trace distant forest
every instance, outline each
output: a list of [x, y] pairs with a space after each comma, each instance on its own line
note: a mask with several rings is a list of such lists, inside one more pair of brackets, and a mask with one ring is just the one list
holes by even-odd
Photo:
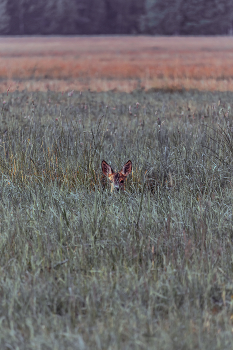
[[233, 35], [233, 0], [38, 0], [0, 0], [0, 35], [50, 35], [54, 34], [63, 35], [68, 35], [129, 34], [172, 35]]

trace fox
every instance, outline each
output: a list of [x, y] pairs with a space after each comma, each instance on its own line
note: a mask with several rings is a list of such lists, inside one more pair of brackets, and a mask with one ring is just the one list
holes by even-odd
[[124, 192], [125, 188], [125, 181], [128, 175], [131, 173], [132, 169], [132, 164], [131, 160], [128, 160], [119, 172], [114, 172], [112, 168], [107, 162], [103, 160], [101, 165], [103, 174], [108, 178], [111, 184], [111, 192], [115, 191], [114, 190], [119, 192], [120, 191]]

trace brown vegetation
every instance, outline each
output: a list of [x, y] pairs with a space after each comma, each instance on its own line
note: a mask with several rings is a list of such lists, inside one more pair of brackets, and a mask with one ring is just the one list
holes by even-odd
[[22, 89], [47, 91], [49, 89], [58, 91], [81, 90], [91, 89], [97, 91], [105, 91], [111, 89], [115, 89], [123, 91], [130, 91], [139, 87], [147, 90], [151, 88], [161, 89], [189, 89], [233, 91], [233, 39], [229, 37], [140, 37], [84, 37], [4, 38], [0, 38], [0, 91]]

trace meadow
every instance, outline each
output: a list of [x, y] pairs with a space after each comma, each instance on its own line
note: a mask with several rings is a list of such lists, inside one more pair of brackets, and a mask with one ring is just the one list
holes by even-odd
[[63, 92], [73, 90], [109, 91], [114, 90], [125, 92], [130, 92], [139, 88], [147, 90], [151, 88], [169, 90], [195, 89], [213, 91], [233, 91], [233, 69], [232, 65], [233, 53], [233, 37], [150, 37], [146, 36], [124, 37], [100, 37], [0, 37], [0, 92], [13, 91], [17, 90], [44, 91], [50, 90]]
[[[0, 292], [1, 296], [0, 318], [1, 322], [0, 343], [2, 349], [172, 349], [231, 349], [233, 343], [232, 326], [233, 269], [232, 218], [232, 93], [168, 92], [144, 92], [140, 90], [129, 94], [117, 92], [75, 92], [71, 95], [53, 92], [17, 92], [1, 94], [0, 144], [1, 188], [0, 214], [1, 218]], [[129, 158], [133, 162], [133, 171], [127, 181], [125, 193], [112, 193], [102, 177], [101, 164], [103, 158], [118, 170]]]
[[[232, 215], [233, 123], [233, 92], [187, 90], [169, 87], [145, 89], [140, 85], [128, 92], [122, 92], [115, 86], [113, 91], [90, 91], [83, 89], [69, 90], [72, 77], [68, 75], [65, 80], [60, 76], [57, 86], [54, 77], [47, 78], [51, 88], [44, 86], [43, 77], [29, 77], [12, 75], [7, 81], [2, 78], [3, 91], [0, 95], [0, 168], [2, 174], [0, 180], [0, 326], [0, 349], [59, 349], [152, 349], [190, 349], [231, 350], [233, 345], [233, 219]], [[128, 176], [124, 193], [111, 193], [109, 183], [102, 174], [101, 163], [103, 159], [118, 171], [129, 158], [133, 165], [133, 172]], [[16, 45], [13, 51], [18, 60], [21, 47]], [[10, 39], [8, 48], [5, 44], [0, 60], [4, 59], [4, 50], [9, 53]], [[69, 52], [71, 45], [68, 40], [63, 52]], [[40, 51], [40, 45], [34, 45], [29, 51]], [[51, 51], [56, 42], [49, 38]]]

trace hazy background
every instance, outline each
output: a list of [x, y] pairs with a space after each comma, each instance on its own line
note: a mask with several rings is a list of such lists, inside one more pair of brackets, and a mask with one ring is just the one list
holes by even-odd
[[231, 35], [233, 32], [233, 2], [228, 0], [126, 0], [39, 0], [0, 0], [0, 35], [47, 35], [55, 34], [64, 35], [75, 34], [79, 35], [86, 34], [142, 34], [175, 35]]

